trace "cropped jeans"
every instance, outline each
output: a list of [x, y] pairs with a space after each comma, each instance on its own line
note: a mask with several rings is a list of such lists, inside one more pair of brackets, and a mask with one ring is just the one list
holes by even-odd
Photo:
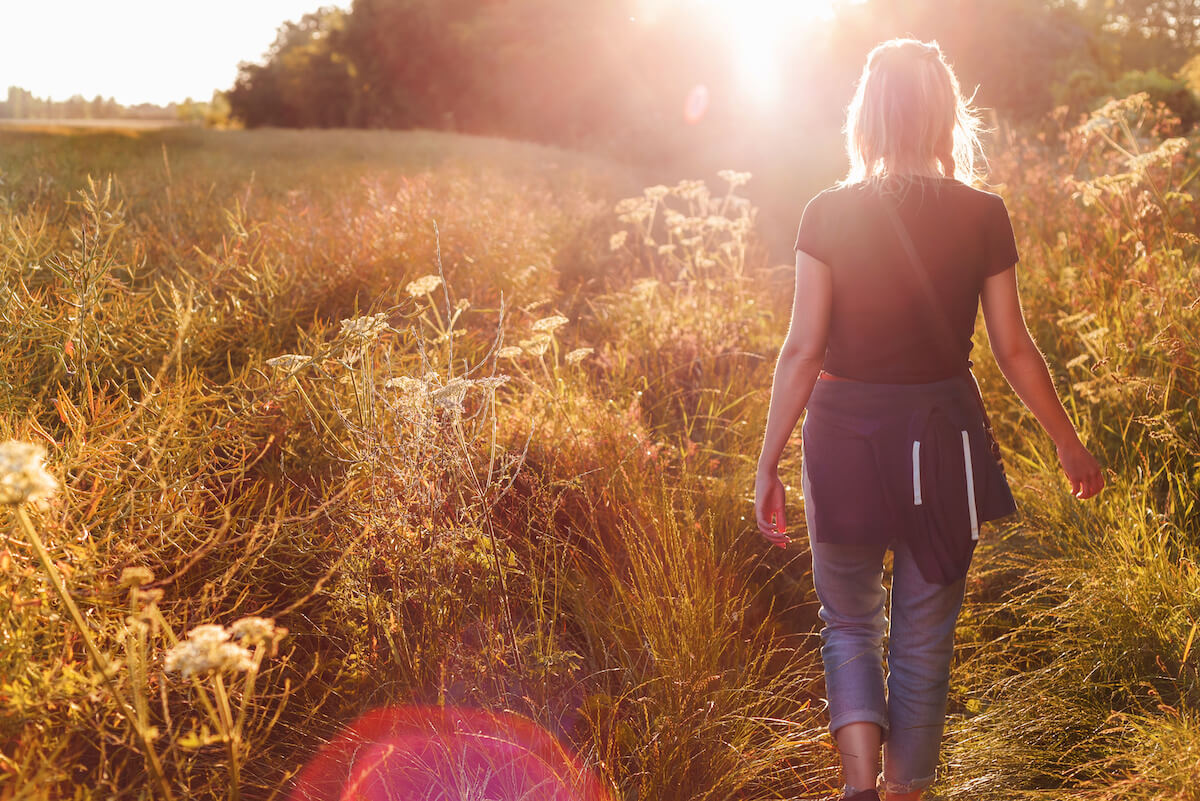
[[[944, 726], [956, 622], [964, 598], [965, 578], [947, 586], [925, 582], [907, 546], [898, 538], [889, 545], [852, 545], [816, 542], [810, 535], [814, 585], [820, 605], [821, 635], [831, 734], [848, 723], [867, 721], [880, 725], [883, 737], [883, 766], [876, 785], [898, 795], [927, 787], [935, 781]], [[893, 550], [891, 599], [883, 586], [884, 556], [889, 547]], [[887, 643], [887, 673], [884, 669], [884, 639]]]

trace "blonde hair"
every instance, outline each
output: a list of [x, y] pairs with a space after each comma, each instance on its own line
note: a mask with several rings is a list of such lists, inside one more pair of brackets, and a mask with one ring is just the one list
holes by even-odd
[[843, 183], [907, 184], [916, 176], [942, 176], [971, 184], [982, 178], [975, 165], [983, 156], [979, 138], [980, 122], [969, 98], [963, 98], [957, 79], [936, 41], [924, 42], [913, 39], [893, 39], [876, 46], [869, 55], [848, 110], [845, 131], [850, 170]]

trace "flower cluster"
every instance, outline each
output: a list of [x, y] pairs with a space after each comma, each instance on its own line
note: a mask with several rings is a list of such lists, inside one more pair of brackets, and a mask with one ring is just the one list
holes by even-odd
[[9, 505], [38, 502], [49, 499], [59, 487], [54, 477], [44, 469], [44, 463], [47, 453], [43, 446], [11, 440], [0, 444], [0, 505]]
[[473, 379], [457, 376], [444, 381], [436, 371], [429, 371], [420, 379], [409, 376], [400, 376], [387, 379], [384, 383], [385, 388], [395, 390], [403, 401], [409, 406], [424, 411], [434, 408], [447, 409], [453, 416], [463, 413], [463, 405], [468, 391], [474, 388], [489, 393], [510, 380], [508, 375], [497, 375]]
[[746, 198], [735, 195], [733, 190], [749, 181], [750, 173], [722, 170], [717, 174], [730, 185], [724, 196], [713, 196], [703, 180], [684, 180], [671, 187], [660, 185], [646, 187], [641, 196], [622, 199], [614, 206], [618, 220], [631, 226], [632, 230], [618, 231], [610, 237], [609, 245], [612, 250], [620, 250], [630, 245], [639, 243], [672, 281], [686, 281], [713, 276], [740, 276], [744, 271], [747, 247], [756, 211]]
[[192, 629], [185, 640], [180, 641], [167, 652], [164, 663], [165, 671], [178, 673], [185, 678], [217, 672], [235, 672], [249, 670], [254, 666], [251, 652], [244, 646], [229, 641], [232, 633], [219, 624], [203, 624]]
[[273, 618], [264, 618], [256, 616], [248, 616], [235, 621], [229, 628], [232, 638], [247, 646], [253, 647], [258, 646], [269, 647], [273, 654], [279, 642], [288, 632], [288, 628], [276, 625]]

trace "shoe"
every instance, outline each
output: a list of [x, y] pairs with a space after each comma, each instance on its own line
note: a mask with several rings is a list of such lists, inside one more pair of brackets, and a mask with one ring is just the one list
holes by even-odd
[[837, 801], [881, 801], [876, 789], [867, 789], [850, 796], [843, 795], [839, 797]]

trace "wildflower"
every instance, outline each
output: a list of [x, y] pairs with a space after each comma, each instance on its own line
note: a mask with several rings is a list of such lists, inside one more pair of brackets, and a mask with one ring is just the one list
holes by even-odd
[[266, 364], [275, 369], [285, 372], [290, 375], [294, 373], [302, 367], [312, 361], [312, 357], [294, 354], [286, 354], [266, 360]]
[[753, 175], [748, 172], [739, 172], [726, 169], [717, 172], [718, 177], [728, 182], [731, 189], [746, 184]]
[[252, 654], [243, 646], [230, 642], [230, 633], [222, 626], [214, 624], [204, 624], [192, 629], [185, 640], [180, 641], [167, 652], [163, 665], [166, 671], [180, 673], [184, 678], [216, 672], [249, 670], [253, 665]]
[[517, 346], [507, 346], [500, 349], [497, 353], [497, 357], [503, 359], [517, 359], [523, 352], [522, 348]]
[[635, 282], [631, 287], [632, 294], [643, 299], [647, 299], [654, 294], [659, 284], [658, 280], [651, 278], [643, 278]]
[[609, 242], [611, 250], [617, 250], [625, 245], [628, 233], [627, 231], [621, 231], [613, 234], [610, 238]]
[[276, 626], [273, 618], [264, 618], [256, 616], [248, 616], [240, 619], [230, 626], [230, 632], [233, 638], [248, 646], [267, 645], [273, 646], [288, 633], [286, 628]]
[[658, 185], [652, 186], [644, 189], [644, 194], [646, 198], [652, 201], [658, 201], [664, 198], [670, 191], [670, 189], [664, 185]]
[[388, 328], [386, 313], [378, 313], [374, 315], [361, 316], [357, 318], [342, 320], [339, 336], [362, 342], [374, 341], [382, 331]]
[[535, 332], [543, 332], [550, 333], [570, 321], [563, 315], [552, 315], [552, 316], [540, 319], [534, 322], [530, 329]]
[[137, 566], [124, 568], [119, 579], [119, 586], [121, 589], [132, 588], [137, 588], [152, 582], [154, 578], [152, 571], [143, 566]]
[[693, 199], [700, 200], [707, 200], [708, 195], [708, 191], [703, 181], [697, 180], [682, 180], [675, 186], [675, 191], [681, 198], [689, 200]]
[[659, 255], [668, 255], [672, 253], [676, 249], [676, 245], [672, 244], [666, 244], [659, 246], [657, 251]]
[[471, 381], [460, 377], [456, 377], [451, 379], [442, 387], [430, 392], [430, 399], [437, 405], [453, 409], [460, 409], [467, 390], [471, 385]]
[[0, 445], [0, 505], [31, 503], [49, 499], [59, 487], [54, 477], [44, 469], [43, 463], [47, 454], [43, 446], [11, 440]]
[[573, 365], [578, 364], [584, 358], [594, 352], [592, 347], [582, 347], [573, 350], [566, 354], [565, 360], [568, 364]]
[[614, 208], [614, 212], [619, 215], [626, 215], [634, 212], [642, 207], [643, 203], [642, 198], [625, 198], [618, 202]]
[[426, 387], [425, 383], [409, 376], [400, 376], [387, 379], [384, 383], [385, 388], [400, 390], [403, 394], [408, 395], [417, 394], [423, 391]]
[[509, 381], [511, 377], [507, 375], [496, 375], [478, 379], [474, 381], [474, 385], [487, 391], [493, 391]]
[[417, 298], [431, 294], [437, 287], [441, 285], [442, 281], [441, 276], [429, 274], [416, 279], [406, 285], [406, 290], [410, 296]]
[[531, 355], [540, 357], [544, 355], [550, 344], [551, 338], [549, 332], [529, 339], [522, 340], [519, 344], [523, 350]]

